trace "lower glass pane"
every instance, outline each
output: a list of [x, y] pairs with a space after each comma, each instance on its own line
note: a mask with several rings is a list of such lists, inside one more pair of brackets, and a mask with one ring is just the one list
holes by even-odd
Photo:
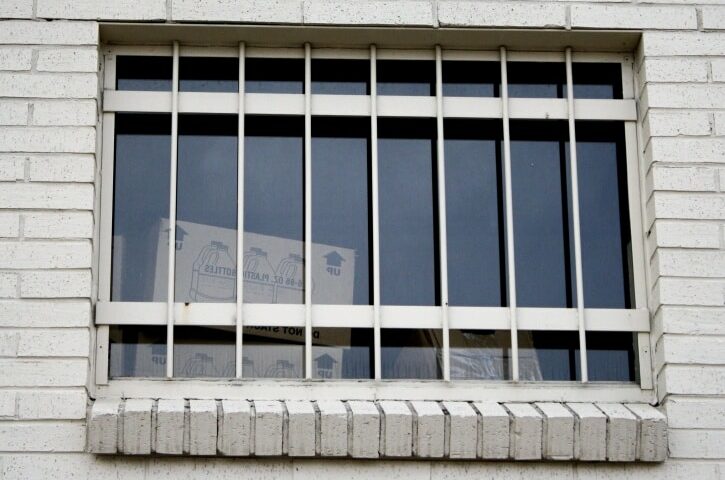
[[628, 381], [632, 382], [637, 380], [635, 348], [637, 335], [630, 332], [587, 332], [587, 347], [588, 373], [590, 381]]
[[166, 373], [166, 350], [167, 326], [145, 326], [125, 325], [123, 326], [110, 326], [109, 331], [109, 377], [164, 377]]
[[200, 327], [176, 326], [174, 330], [174, 377], [185, 378], [198, 378], [209, 377], [232, 378], [236, 375], [235, 352], [236, 335], [234, 327], [222, 327], [218, 326]]
[[304, 374], [304, 354], [305, 332], [304, 327], [245, 327], [243, 338], [243, 378], [302, 378]]
[[372, 379], [374, 370], [373, 359], [373, 329], [353, 328], [321, 328], [313, 330], [312, 365], [314, 378], [329, 379]]
[[440, 330], [396, 329], [381, 329], [381, 363], [383, 379], [442, 379], [442, 336]]
[[510, 332], [505, 330], [494, 331], [478, 330], [451, 330], [449, 334], [450, 350], [450, 359], [451, 379], [458, 379], [506, 380], [511, 378], [511, 359], [510, 355], [511, 343]]

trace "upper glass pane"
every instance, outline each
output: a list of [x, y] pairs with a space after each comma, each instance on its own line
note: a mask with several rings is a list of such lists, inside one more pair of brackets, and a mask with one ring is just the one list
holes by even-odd
[[501, 121], [462, 120], [445, 120], [444, 127], [446, 135], [445, 143], [446, 221], [447, 228], [449, 304], [455, 306], [503, 306], [507, 304], [506, 294], [505, 239], [502, 162], [501, 157], [501, 142], [502, 134]]
[[365, 95], [369, 95], [370, 75], [370, 60], [337, 59], [312, 59], [311, 64], [312, 94]]
[[304, 93], [304, 59], [279, 58], [245, 58], [245, 93], [282, 93], [299, 94]]
[[621, 64], [617, 63], [573, 63], [572, 68], [572, 74], [574, 86], [574, 97], [578, 98], [595, 99], [619, 99], [623, 98], [622, 89], [622, 71]]
[[370, 122], [366, 119], [342, 118], [314, 118], [312, 126], [312, 249], [313, 253], [312, 270], [313, 289], [312, 298], [313, 303], [371, 305], [371, 258], [369, 254], [369, 238], [371, 234], [369, 208], [369, 141]]
[[145, 91], [172, 91], [173, 64], [173, 60], [171, 56], [130, 56], [120, 55], [116, 57], [116, 90], [122, 90]]
[[111, 301], [167, 301], [169, 193], [171, 132], [171, 116], [167, 114], [115, 114], [115, 140], [112, 260]]
[[499, 62], [481, 61], [442, 61], [442, 73], [443, 83], [442, 88], [444, 96], [467, 97], [500, 97], [500, 77], [501, 67]]
[[439, 289], [437, 199], [437, 187], [435, 151], [435, 123], [430, 120], [398, 119], [378, 119], [379, 135], [378, 147], [379, 165], [380, 261], [381, 301], [383, 305], [439, 305]]
[[175, 296], [177, 302], [234, 302], [236, 298], [236, 275], [237, 195], [236, 191], [237, 163], [237, 117], [233, 115], [179, 115], [179, 124], [177, 191], [177, 236], [181, 237], [176, 248], [176, 269]]
[[377, 60], [377, 95], [416, 96], [435, 96], [435, 62], [427, 60]]
[[565, 98], [566, 74], [566, 67], [564, 62], [507, 62], [508, 93], [510, 97], [535, 98]]
[[302, 117], [272, 117], [250, 116], [246, 119], [244, 186], [244, 303], [270, 303], [301, 304], [304, 300], [304, 194], [304, 160], [303, 151], [304, 121]]
[[213, 57], [179, 57], [179, 90], [191, 92], [238, 92], [239, 64], [238, 58]]

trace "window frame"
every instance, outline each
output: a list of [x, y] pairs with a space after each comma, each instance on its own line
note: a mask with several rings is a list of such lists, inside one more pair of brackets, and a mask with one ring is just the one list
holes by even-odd
[[[221, 325], [237, 327], [237, 378], [211, 380], [173, 379], [182, 382], [173, 390], [188, 395], [196, 382], [228, 395], [235, 384], [245, 385], [245, 395], [266, 397], [283, 385], [291, 394], [306, 397], [318, 390], [323, 397], [362, 398], [369, 396], [399, 398], [408, 390], [411, 398], [455, 399], [477, 397], [511, 399], [514, 391], [527, 392], [522, 398], [553, 398], [571, 400], [649, 401], [653, 394], [652, 361], [643, 221], [643, 176], [638, 145], [638, 127], [632, 53], [539, 52], [496, 50], [416, 49], [309, 47], [273, 48], [252, 46], [224, 47], [179, 46], [178, 41], [172, 46], [108, 46], [103, 48], [102, 95], [98, 288], [95, 319], [96, 333], [95, 387], [109, 394], [135, 392], [146, 395], [167, 390], [171, 376], [173, 348], [167, 348], [167, 379], [108, 379], [109, 325], [168, 325], [168, 345], [173, 345], [173, 325]], [[310, 194], [311, 116], [360, 116], [370, 118], [373, 189], [373, 306], [311, 305], [311, 291], [302, 305], [242, 304], [242, 280], [238, 278], [236, 304], [185, 304], [177, 302], [110, 302], [115, 112], [164, 112], [172, 115], [172, 158], [176, 157], [178, 113], [238, 114], [239, 138], [243, 138], [245, 114], [292, 115], [305, 116], [305, 196]], [[568, 120], [572, 131], [574, 120], [616, 120], [624, 123], [634, 292], [633, 309], [543, 308], [499, 307], [448, 307], [444, 186], [439, 189], [441, 306], [429, 307], [380, 305], [377, 173], [377, 117], [412, 117], [435, 118], [439, 134], [436, 142], [439, 183], [444, 183], [443, 118], [501, 119], [504, 125], [503, 148], [509, 150], [508, 125], [509, 119]], [[449, 379], [448, 333], [449, 329], [512, 330], [512, 341], [518, 330], [580, 331], [580, 340], [585, 331], [630, 331], [637, 334], [635, 354], [640, 384], [613, 382], [524, 382], [515, 377], [506, 381]], [[442, 66], [444, 60], [512, 62], [517, 61], [565, 62], [570, 73], [572, 62], [614, 62], [622, 64], [623, 100], [508, 98], [503, 80], [500, 98], [442, 97]], [[305, 94], [244, 94], [244, 62], [240, 62], [239, 93], [178, 92], [178, 60], [178, 56], [305, 58]], [[327, 380], [325, 387], [311, 377], [311, 328], [342, 326], [335, 319], [343, 317], [346, 327], [372, 328], [375, 332], [375, 380], [355, 381]], [[305, 328], [305, 379], [281, 381], [241, 378], [242, 326], [292, 326]], [[443, 335], [443, 379], [427, 381], [386, 380], [380, 378], [380, 328], [442, 329]], [[427, 59], [436, 63], [436, 95], [428, 97], [377, 96], [375, 74], [377, 59]], [[311, 95], [310, 63], [312, 58], [365, 59], [371, 62], [371, 95]], [[175, 66], [172, 92], [145, 92], [115, 91], [115, 58], [119, 55], [172, 55]], [[305, 239], [309, 236], [311, 201], [305, 201]], [[508, 261], [509, 288], [515, 288], [514, 262]], [[238, 189], [238, 224], [242, 224], [243, 189]], [[510, 217], [505, 228], [509, 252], [513, 244]], [[239, 172], [243, 172], [244, 148], [239, 148]], [[510, 182], [504, 194], [510, 211]], [[577, 245], [575, 254], [580, 265], [581, 248]], [[173, 275], [169, 275], [169, 292], [173, 292]], [[510, 153], [504, 153], [506, 164], [510, 170]], [[575, 153], [576, 141], [571, 141], [570, 150]], [[512, 347], [512, 357], [517, 358], [517, 347]], [[244, 251], [238, 239], [238, 255]], [[550, 388], [556, 392], [541, 395]], [[583, 359], [587, 348], [580, 348]], [[170, 200], [175, 203], [175, 188]]]

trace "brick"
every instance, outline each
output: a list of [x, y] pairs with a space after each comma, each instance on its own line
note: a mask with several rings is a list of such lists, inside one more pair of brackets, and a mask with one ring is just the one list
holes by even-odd
[[98, 76], [94, 73], [41, 74], [33, 73], [14, 73], [0, 72], [0, 97], [29, 97], [52, 98], [96, 98], [98, 94]]
[[23, 242], [1, 241], [0, 246], [0, 268], [20, 269], [41, 268], [91, 268], [91, 244], [86, 241], [60, 242]]
[[642, 83], [661, 82], [671, 83], [672, 82], [708, 82], [708, 60], [699, 58], [675, 58], [645, 58], [640, 73], [642, 79]]
[[720, 459], [725, 458], [725, 431], [709, 430], [671, 430], [669, 436], [669, 452], [672, 459], [682, 458], [703, 460], [704, 459]]
[[707, 6], [702, 8], [701, 12], [703, 28], [709, 30], [725, 30], [725, 7], [721, 6]]
[[83, 452], [85, 448], [86, 429], [84, 424], [78, 423], [30, 423], [0, 422], [0, 451], [7, 452], [22, 452], [26, 451], [43, 452]]
[[659, 162], [711, 163], [725, 163], [725, 139], [715, 138], [652, 138], [649, 143], [645, 152], [645, 156], [648, 163]]
[[688, 194], [677, 192], [654, 192], [648, 203], [648, 214], [650, 214], [650, 218], [675, 219], [716, 220], [725, 219], [725, 196], [718, 194]]
[[222, 455], [239, 456], [248, 456], [250, 452], [251, 416], [251, 408], [249, 402], [242, 400], [221, 400], [221, 413], [219, 429], [218, 450]]
[[659, 376], [660, 384], [664, 387], [661, 393], [691, 395], [725, 395], [725, 367], [717, 366], [673, 365], [665, 365]]
[[28, 102], [11, 100], [0, 100], [0, 125], [14, 126], [21, 125], [26, 125], [28, 122]]
[[546, 402], [536, 403], [536, 407], [543, 413], [543, 426], [542, 449], [544, 459], [559, 460], [569, 460], [573, 459], [574, 453], [574, 415], [560, 403]]
[[571, 6], [571, 28], [642, 29], [665, 29], [669, 30], [682, 29], [697, 29], [697, 21], [696, 10], [690, 7], [644, 6], [616, 5], [595, 5], [577, 4]]
[[3, 0], [0, 4], [0, 18], [32, 18], [33, 14], [33, 0]]
[[278, 23], [297, 24], [302, 23], [302, 0], [172, 0], [171, 17], [172, 21], [211, 22], [223, 21], [228, 22], [261, 23]]
[[98, 72], [98, 51], [94, 48], [65, 48], [63, 49], [41, 49], [38, 53], [38, 57], [36, 67], [38, 71], [51, 72]]
[[24, 214], [24, 229], [23, 233], [26, 238], [92, 238], [93, 234], [93, 212], [83, 211], [78, 212], [32, 212]]
[[414, 0], [382, 1], [374, 0], [361, 0], [354, 2], [348, 2], [344, 0], [306, 0], [303, 5], [303, 23], [308, 24], [361, 25], [408, 26], [434, 26], [433, 9], [430, 2]]
[[87, 395], [83, 389], [68, 391], [46, 390], [25, 391], [21, 391], [17, 393], [18, 403], [18, 417], [21, 419], [62, 419], [73, 420], [86, 418]]
[[442, 458], [445, 453], [445, 439], [446, 425], [444, 413], [437, 402], [427, 401], [412, 401], [411, 407], [415, 415], [413, 434], [413, 455], [422, 458]]
[[320, 454], [323, 456], [346, 456], [348, 452], [348, 417], [347, 410], [342, 402], [338, 400], [318, 401], [317, 404], [320, 415]]
[[165, 399], [159, 399], [157, 403], [154, 441], [154, 452], [162, 454], [170, 454], [179, 455], [183, 453], [185, 428], [185, 401], [182, 399], [169, 400]]
[[668, 426], [673, 429], [725, 429], [725, 403], [722, 399], [714, 398], [705, 398], [689, 399], [685, 398], [669, 397], [663, 405], [667, 414]]
[[190, 400], [189, 404], [190, 426], [190, 434], [189, 453], [192, 455], [215, 455], [217, 451], [217, 405], [215, 400]]
[[0, 70], [15, 71], [27, 71], [31, 69], [32, 57], [32, 50], [28, 48], [8, 47], [0, 47]]
[[15, 417], [16, 413], [16, 392], [4, 390], [0, 392], [0, 418], [4, 418]]
[[283, 421], [284, 413], [282, 404], [278, 401], [254, 401], [254, 407], [255, 411], [254, 452], [257, 456], [278, 456], [282, 454], [283, 438]]
[[91, 453], [104, 454], [110, 454], [117, 453], [118, 449], [118, 433], [119, 413], [121, 402], [119, 399], [99, 399], [93, 405], [90, 412], [88, 423], [88, 449]]
[[122, 450], [124, 454], [139, 455], [147, 455], [151, 453], [152, 408], [153, 404], [152, 400], [148, 399], [129, 399], [124, 402], [121, 417], [123, 422], [122, 439]]
[[95, 129], [90, 127], [0, 127], [0, 152], [29, 152], [72, 153], [93, 153], [95, 149]]
[[350, 451], [350, 455], [354, 458], [377, 458], [379, 454], [380, 428], [380, 414], [377, 408], [373, 402], [363, 401], [351, 401], [347, 403], [350, 408], [351, 418], [351, 433], [348, 446]]
[[62, 45], [97, 45], [99, 41], [98, 25], [92, 22], [74, 22], [60, 21], [46, 22], [24, 21], [4, 21], [0, 30], [0, 44], [33, 45], [37, 44]]
[[663, 305], [657, 311], [653, 323], [653, 332], [661, 331], [663, 333], [685, 334], [690, 335], [725, 335], [725, 312], [721, 309], [713, 308], [684, 307]]
[[68, 101], [62, 100], [60, 101], [45, 102], [41, 101], [33, 102], [33, 113], [32, 124], [40, 126], [95, 126], [97, 119], [96, 104], [95, 100], [88, 100]]
[[71, 3], [61, 0], [37, 0], [36, 12], [38, 17], [55, 19], [112, 20], [166, 20], [166, 0], [75, 0]]
[[510, 437], [510, 447], [511, 457], [517, 460], [528, 460], [541, 459], [542, 453], [542, 415], [529, 404], [521, 403], [506, 403], [504, 405], [511, 415], [512, 419]]
[[17, 355], [18, 345], [20, 340], [20, 336], [19, 332], [10, 330], [6, 330], [4, 331], [0, 331], [0, 357], [16, 357]]
[[601, 461], [606, 460], [606, 445], [607, 419], [606, 415], [593, 404], [589, 403], [567, 403], [568, 408], [575, 414], [574, 437], [574, 458], [578, 460], [587, 461]]
[[566, 5], [552, 2], [489, 2], [467, 1], [447, 1], [438, 3], [438, 21], [441, 26], [472, 27], [488, 26], [493, 27], [535, 27], [562, 28], [566, 26]]
[[95, 177], [95, 159], [93, 155], [63, 155], [61, 156], [32, 156], [28, 158], [27, 167], [28, 168], [27, 179], [34, 182], [92, 182]]
[[597, 403], [597, 407], [608, 417], [607, 432], [607, 460], [611, 462], [626, 461], [634, 461], [636, 457], [637, 433], [637, 420], [635, 416], [621, 404], [603, 403]]
[[47, 298], [70, 297], [89, 297], [91, 292], [91, 277], [90, 270], [70, 271], [27, 271], [21, 273], [21, 287], [20, 292], [22, 297], [29, 298]]
[[387, 457], [407, 457], [411, 456], [412, 450], [412, 413], [404, 401], [379, 401], [379, 406], [383, 415], [383, 419], [381, 431], [381, 453]]
[[476, 411], [466, 402], [443, 402], [444, 407], [448, 413], [446, 417], [447, 422], [448, 448], [448, 456], [452, 459], [475, 459], [477, 455], [478, 427], [478, 416]]
[[509, 457], [510, 439], [510, 418], [508, 412], [500, 404], [493, 402], [481, 402], [473, 404], [481, 416], [481, 427], [479, 430], [479, 456], [483, 459], [505, 459]]
[[664, 277], [658, 279], [654, 289], [655, 300], [662, 304], [681, 305], [714, 306], [722, 306], [725, 300], [725, 282], [716, 280], [685, 279]]
[[[300, 457], [315, 456], [316, 452], [316, 414], [312, 402], [308, 401], [287, 401], [286, 404], [288, 419], [288, 433], [287, 448], [289, 456]], [[347, 445], [347, 438], [344, 444]]]
[[638, 449], [637, 457], [640, 461], [655, 462], [661, 462], [665, 460], [667, 456], [667, 418], [659, 411], [650, 405], [644, 404], [626, 404], [625, 406], [637, 416], [639, 420], [637, 451]]
[[6, 183], [0, 189], [0, 208], [11, 208], [22, 209], [26, 208], [41, 209], [69, 209], [92, 210], [94, 202], [93, 186], [89, 184], [60, 184]]
[[715, 131], [715, 135], [721, 136], [725, 136], [725, 112], [715, 112], [714, 115]]
[[662, 32], [644, 31], [642, 37], [641, 47], [643, 56], [667, 56], [671, 55], [682, 56], [711, 55], [722, 55], [725, 43], [725, 33], [715, 32], [708, 33], [700, 32]]
[[88, 359], [54, 359], [50, 360], [16, 359], [0, 359], [0, 371], [4, 372], [0, 379], [0, 386], [25, 387], [50, 387], [73, 386], [85, 386], [88, 369]]
[[50, 355], [57, 357], [88, 357], [90, 353], [90, 342], [88, 329], [82, 328], [78, 329], [33, 329], [20, 331], [17, 356], [39, 357]]
[[18, 237], [19, 233], [19, 219], [20, 217], [18, 213], [12, 213], [0, 212], [0, 238], [7, 238]]
[[58, 300], [54, 301], [48, 300], [11, 300], [7, 301], [0, 301], [0, 327], [29, 327], [33, 328], [54, 327], [86, 327], [90, 325], [90, 302], [86, 300]]
[[718, 191], [718, 187], [716, 178], [717, 170], [709, 167], [679, 167], [663, 166], [658, 164], [654, 164], [647, 178], [648, 189], [664, 191], [690, 191], [697, 192]]
[[697, 336], [669, 335], [664, 335], [660, 340], [657, 347], [658, 352], [667, 363], [672, 364], [720, 365], [725, 365], [725, 340], [721, 337]]
[[719, 84], [649, 84], [646, 89], [646, 102], [643, 101], [643, 112], [650, 108], [672, 108], [701, 109], [718, 108], [725, 103], [725, 85]]
[[0, 154], [0, 180], [5, 181], [23, 180], [25, 176], [24, 169], [25, 161], [26, 157], [19, 155]]
[[719, 248], [720, 244], [720, 229], [719, 225], [715, 223], [695, 222], [690, 222], [666, 220], [655, 220], [650, 237], [652, 245], [651, 246], [652, 251], [657, 247], [692, 248]]
[[15, 298], [18, 294], [18, 283], [19, 279], [16, 273], [0, 272], [0, 298]]
[[679, 250], [659, 249], [656, 255], [654, 262], [656, 271], [655, 276], [686, 277], [722, 277], [725, 270], [725, 251], [685, 251]]
[[692, 136], [705, 136], [710, 135], [712, 131], [709, 112], [700, 111], [689, 112], [685, 111], [673, 112], [669, 111], [650, 110], [647, 115], [644, 125], [644, 137], [648, 138], [652, 136], [657, 137]]

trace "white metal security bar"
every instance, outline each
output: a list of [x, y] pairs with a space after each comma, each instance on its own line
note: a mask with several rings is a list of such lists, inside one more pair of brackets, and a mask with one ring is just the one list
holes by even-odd
[[167, 344], [166, 377], [173, 377], [173, 358], [175, 309], [175, 282], [176, 228], [177, 174], [178, 126], [178, 99], [179, 77], [179, 43], [174, 41], [173, 48], [172, 100], [171, 123], [170, 190], [169, 211], [168, 255], [167, 306]]
[[[236, 292], [236, 338], [235, 372], [237, 378], [241, 378], [243, 370], [243, 328], [244, 324], [243, 311], [243, 265], [244, 243], [244, 191], [242, 187], [244, 183], [245, 123], [245, 81], [238, 81], [238, 140], [237, 153], [238, 157], [237, 172], [237, 219]], [[242, 41], [239, 45], [239, 79], [245, 79], [245, 45]]]

